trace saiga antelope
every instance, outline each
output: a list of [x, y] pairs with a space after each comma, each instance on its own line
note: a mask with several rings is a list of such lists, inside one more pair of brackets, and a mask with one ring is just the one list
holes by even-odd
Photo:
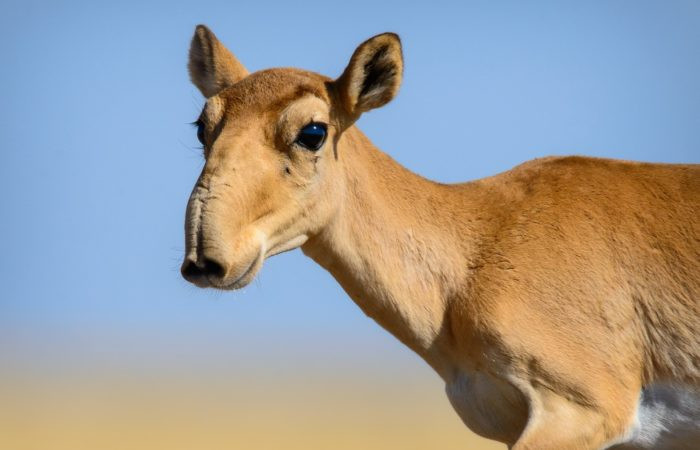
[[300, 69], [271, 69], [250, 74], [205, 26], [197, 26], [191, 45], [188, 65], [191, 79], [208, 100], [196, 123], [206, 162], [189, 200], [186, 216], [186, 251], [181, 274], [197, 286], [233, 290], [249, 284], [268, 257], [297, 247], [330, 272], [362, 310], [422, 357], [445, 380], [447, 396], [466, 425], [480, 435], [506, 443], [514, 449], [576, 449], [614, 446], [669, 448], [700, 447], [700, 313], [700, 165], [650, 164], [578, 157], [540, 158], [493, 177], [456, 185], [437, 184], [412, 173], [379, 150], [353, 125], [362, 113], [386, 104], [398, 93], [403, 63], [399, 36], [389, 33], [372, 37], [357, 48], [341, 76], [335, 80]]

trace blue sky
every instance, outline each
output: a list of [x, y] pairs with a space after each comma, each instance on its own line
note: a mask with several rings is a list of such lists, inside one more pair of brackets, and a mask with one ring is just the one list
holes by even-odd
[[386, 107], [365, 115], [358, 124], [377, 145], [409, 168], [435, 180], [453, 182], [493, 175], [531, 158], [554, 154], [581, 154], [648, 161], [700, 162], [700, 3], [695, 1], [489, 2], [274, 2], [60, 2], [4, 1], [0, 17], [0, 46], [2, 53], [0, 124], [0, 187], [4, 193], [0, 237], [4, 254], [0, 261], [0, 354], [5, 370], [58, 372], [89, 368], [169, 366], [184, 370], [234, 361], [240, 365], [273, 365], [285, 358], [302, 366], [341, 365], [418, 367], [422, 364], [357, 309], [328, 274], [297, 251], [269, 259], [257, 281], [243, 291], [224, 293], [198, 290], [181, 280], [178, 269], [183, 251], [183, 217], [187, 198], [203, 162], [192, 126], [204, 101], [185, 73], [187, 50], [195, 24], [205, 22], [250, 70], [292, 65], [337, 77], [358, 43], [384, 30], [399, 32], [404, 45], [405, 77], [399, 96]]

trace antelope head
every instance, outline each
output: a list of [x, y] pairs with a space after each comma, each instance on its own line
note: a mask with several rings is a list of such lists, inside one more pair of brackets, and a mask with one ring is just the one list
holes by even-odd
[[181, 270], [183, 277], [198, 286], [231, 289], [243, 287], [253, 279], [267, 257], [299, 247], [325, 227], [337, 211], [345, 189], [342, 158], [337, 155], [342, 149], [342, 135], [363, 112], [383, 105], [392, 99], [398, 90], [402, 74], [401, 44], [397, 35], [388, 33], [373, 37], [357, 48], [343, 74], [335, 80], [311, 72], [294, 69], [271, 69], [249, 74], [245, 68], [208, 28], [200, 25], [196, 29], [191, 45], [188, 66], [191, 79], [207, 100], [197, 122], [197, 135], [203, 146], [205, 163], [188, 202], [185, 225], [186, 251]]

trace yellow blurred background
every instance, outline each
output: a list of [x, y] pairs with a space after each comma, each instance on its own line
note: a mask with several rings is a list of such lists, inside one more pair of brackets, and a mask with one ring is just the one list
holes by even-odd
[[440, 380], [427, 369], [393, 380], [389, 373], [318, 373], [301, 377], [289, 373], [272, 375], [221, 373], [186, 377], [165, 373], [135, 376], [97, 373], [45, 378], [39, 376], [12, 379], [5, 377], [0, 384], [0, 448], [11, 450], [202, 450], [247, 449], [261, 450], [294, 449], [496, 449], [505, 447], [477, 437], [467, 430], [453, 411], [443, 392]]

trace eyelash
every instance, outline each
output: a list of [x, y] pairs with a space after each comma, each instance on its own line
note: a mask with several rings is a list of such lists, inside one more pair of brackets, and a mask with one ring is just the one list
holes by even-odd
[[203, 136], [200, 136], [200, 131], [204, 125], [204, 123], [199, 119], [195, 120], [197, 121], [191, 122], [191, 125], [197, 129], [197, 137], [200, 142], [201, 145], [196, 148], [198, 148], [204, 150], [205, 146], [203, 140]]

